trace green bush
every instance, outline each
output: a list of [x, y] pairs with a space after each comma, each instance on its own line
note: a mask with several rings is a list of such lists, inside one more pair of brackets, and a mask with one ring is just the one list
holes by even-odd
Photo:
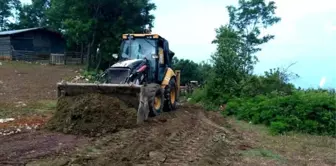
[[206, 90], [203, 88], [197, 88], [197, 90], [196, 88], [190, 96], [189, 96], [191, 99], [191, 103], [198, 103], [206, 100]]
[[250, 121], [255, 124], [264, 124], [270, 127], [271, 133], [283, 133], [289, 131], [295, 131], [312, 134], [329, 135], [336, 136], [335, 124], [336, 126], [336, 117], [335, 94], [334, 92], [319, 90], [313, 90], [301, 91], [297, 90], [290, 95], [282, 95], [277, 92], [274, 92], [268, 95], [260, 95], [253, 98], [238, 98], [230, 100], [224, 113], [226, 115], [235, 115], [239, 119], [247, 121]]
[[196, 102], [203, 102], [201, 103], [210, 102], [219, 105], [225, 104], [233, 98], [254, 98], [261, 95], [267, 95], [278, 96], [291, 95], [295, 89], [293, 84], [289, 83], [289, 79], [294, 76], [285, 72], [279, 69], [280, 68], [275, 68], [265, 72], [264, 75], [259, 76], [255, 75], [251, 75], [237, 76], [237, 78], [224, 77], [217, 73], [212, 73], [211, 77], [208, 77], [207, 83], [203, 89], [193, 94]]
[[90, 82], [94, 82], [100, 79], [100, 77], [103, 72], [103, 71], [90, 70], [86, 70], [84, 71], [83, 71], [81, 75], [86, 79], [90, 80], [88, 81]]

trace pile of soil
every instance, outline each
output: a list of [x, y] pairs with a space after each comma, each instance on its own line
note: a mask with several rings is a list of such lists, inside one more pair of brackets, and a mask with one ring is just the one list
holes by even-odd
[[99, 136], [106, 133], [112, 133], [117, 131], [122, 128], [131, 128], [136, 126], [136, 110], [133, 108], [129, 108], [125, 103], [118, 99], [118, 98], [101, 94], [83, 94], [81, 95], [68, 97], [68, 96], [63, 97], [59, 98], [57, 106], [57, 110], [55, 114], [45, 126], [47, 129], [51, 130], [65, 133], [70, 134], [74, 134], [90, 136]]

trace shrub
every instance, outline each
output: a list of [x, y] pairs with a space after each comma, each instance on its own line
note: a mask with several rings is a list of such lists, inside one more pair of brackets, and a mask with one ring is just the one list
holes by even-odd
[[83, 71], [81, 75], [86, 79], [90, 80], [88, 81], [90, 82], [94, 82], [100, 79], [101, 79], [101, 74], [102, 76], [103, 71], [90, 70], [87, 70]]
[[206, 92], [204, 88], [198, 88], [194, 90], [190, 97], [191, 97], [191, 102], [194, 103], [198, 103], [202, 101], [205, 101], [206, 99]]
[[290, 95], [276, 95], [279, 93], [275, 92], [268, 95], [260, 95], [253, 98], [238, 98], [230, 100], [224, 113], [227, 115], [236, 115], [238, 119], [249, 121], [251, 121], [255, 124], [264, 124], [270, 127], [271, 133], [283, 133], [287, 131], [297, 131], [310, 134], [331, 135], [335, 136], [336, 134], [335, 128], [336, 120], [335, 93], [326, 91], [316, 90], [301, 91], [297, 90]]

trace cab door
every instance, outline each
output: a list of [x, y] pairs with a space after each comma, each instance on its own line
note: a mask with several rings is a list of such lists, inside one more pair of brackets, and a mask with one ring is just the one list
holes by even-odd
[[161, 40], [158, 45], [158, 53], [159, 57], [158, 62], [158, 81], [161, 83], [163, 81], [166, 71], [168, 67], [169, 61], [168, 63], [169, 58], [168, 60], [169, 49], [166, 41], [163, 41]]

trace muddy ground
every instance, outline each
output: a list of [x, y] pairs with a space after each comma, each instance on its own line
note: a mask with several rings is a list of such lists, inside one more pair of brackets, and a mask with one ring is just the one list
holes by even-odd
[[226, 165], [234, 162], [239, 161], [239, 155], [235, 152], [239, 143], [243, 143], [234, 134], [222, 127], [222, 124], [214, 123], [210, 118], [221, 118], [223, 117], [212, 116], [208, 113], [204, 112], [199, 108], [186, 106], [174, 112], [166, 113], [159, 117], [151, 119], [147, 124], [131, 129], [122, 130], [116, 133], [107, 135], [100, 138], [92, 138], [78, 137], [71, 135], [58, 134], [45, 131], [40, 131], [27, 133], [23, 133], [9, 137], [0, 137], [1, 147], [3, 150], [0, 154], [0, 163], [23, 163], [53, 165], [73, 164], [88, 165], [135, 165], [139, 164], [152, 165]]
[[335, 138], [297, 134], [271, 137], [264, 126], [257, 126], [231, 118], [223, 117], [219, 112], [206, 112], [201, 107], [185, 104], [180, 106], [178, 110], [169, 113], [165, 113], [158, 117], [152, 119], [144, 125], [129, 129], [123, 129], [115, 133], [94, 137], [88, 137], [47, 131], [37, 127], [47, 122], [54, 113], [56, 107], [54, 94], [56, 82], [65, 78], [76, 76], [77, 67], [49, 66], [16, 63], [12, 64], [3, 63], [0, 67], [0, 93], [6, 93], [0, 96], [0, 118], [13, 118], [13, 121], [1, 123], [0, 131], [10, 130], [17, 131], [9, 135], [0, 135], [0, 165], [114, 165], [118, 166], [129, 165], [143, 166], [148, 165], [205, 165], [305, 165], [336, 165], [336, 142]]
[[52, 117], [47, 123], [45, 127], [52, 131], [56, 131], [61, 132], [68, 134], [82, 135], [91, 136], [99, 136], [103, 134], [117, 132], [121, 128], [133, 128], [136, 124], [137, 116], [137, 112], [135, 108], [128, 107], [124, 102], [118, 98], [113, 96], [104, 95], [96, 93], [89, 94], [83, 94], [76, 96], [63, 96], [58, 99], [56, 111]]
[[109, 165], [124, 166], [135, 165], [139, 166], [150, 165], [191, 165], [214, 166], [229, 165], [335, 165], [335, 147], [329, 146], [335, 144], [335, 140], [319, 138], [304, 138], [296, 135], [295, 137], [290, 136], [276, 137], [260, 134], [258, 128], [253, 128], [247, 129], [240, 124], [234, 123], [232, 119], [227, 119], [215, 112], [206, 112], [198, 107], [185, 105], [179, 108], [177, 111], [163, 114], [159, 117], [154, 118], [145, 124], [132, 129], [127, 129], [121, 130], [116, 133], [93, 138], [56, 133], [45, 131], [33, 131], [0, 138], [0, 165], [104, 165]]
[[53, 66], [41, 64], [37, 64], [13, 62], [2, 62], [0, 68], [0, 104], [8, 103], [23, 102], [23, 103], [30, 102], [38, 100], [47, 100], [56, 99], [56, 83], [64, 79], [68, 79], [72, 78], [78, 74], [80, 68], [77, 66], [66, 67], [60, 66]]

